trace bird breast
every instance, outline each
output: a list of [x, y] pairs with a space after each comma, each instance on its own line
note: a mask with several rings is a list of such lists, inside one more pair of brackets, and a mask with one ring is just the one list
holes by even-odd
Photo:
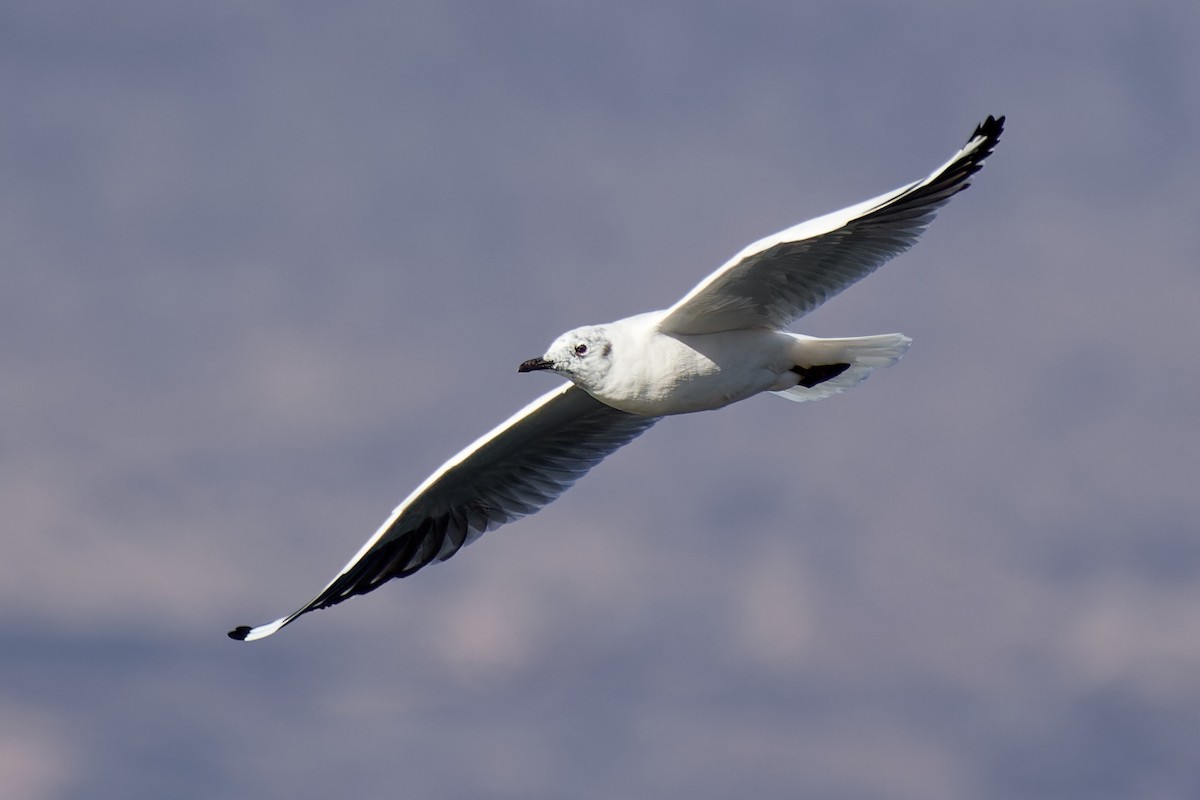
[[591, 394], [606, 404], [627, 412], [649, 416], [663, 416], [719, 408], [769, 389], [789, 366], [787, 353], [792, 340], [784, 335], [770, 331], [733, 331], [700, 335], [669, 335], [655, 331], [614, 345], [612, 365], [601, 384]]

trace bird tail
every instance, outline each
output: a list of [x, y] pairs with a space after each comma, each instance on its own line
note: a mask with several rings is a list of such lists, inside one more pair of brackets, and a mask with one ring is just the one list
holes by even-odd
[[795, 356], [798, 366], [794, 369], [799, 381], [796, 386], [772, 393], [796, 402], [824, 399], [861, 383], [874, 369], [894, 365], [910, 346], [912, 339], [902, 334], [896, 333], [852, 338], [822, 339], [789, 333], [797, 342]]

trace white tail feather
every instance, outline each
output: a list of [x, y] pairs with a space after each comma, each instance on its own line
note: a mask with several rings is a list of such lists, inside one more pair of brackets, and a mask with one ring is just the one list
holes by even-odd
[[797, 354], [798, 363], [805, 366], [828, 364], [848, 363], [852, 365], [839, 375], [810, 387], [800, 385], [772, 393], [795, 402], [802, 402], [823, 399], [852, 387], [865, 380], [874, 369], [894, 365], [910, 346], [912, 339], [902, 334], [895, 333], [872, 336], [834, 339], [822, 339], [796, 334], [788, 334], [798, 341]]

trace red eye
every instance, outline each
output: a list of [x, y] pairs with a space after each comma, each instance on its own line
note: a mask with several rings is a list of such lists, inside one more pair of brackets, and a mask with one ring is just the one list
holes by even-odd
[[580, 343], [575, 346], [574, 351], [575, 355], [580, 356], [584, 356], [588, 351], [588, 347], [585, 343]]

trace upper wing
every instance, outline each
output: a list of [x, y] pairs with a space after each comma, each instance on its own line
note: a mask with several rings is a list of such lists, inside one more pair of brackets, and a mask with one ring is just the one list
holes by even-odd
[[453, 457], [411, 494], [330, 583], [311, 602], [287, 616], [255, 628], [240, 626], [229, 633], [231, 639], [252, 640], [268, 636], [308, 611], [327, 607], [357, 594], [367, 593], [391, 578], [408, 576], [435, 560], [444, 561], [485, 532], [538, 510], [555, 499], [601, 460], [651, 427], [659, 418], [633, 415], [607, 406], [570, 383], [546, 393]]
[[751, 244], [693, 289], [665, 313], [659, 329], [672, 334], [704, 334], [729, 330], [766, 327], [780, 330], [912, 246], [943, 204], [965, 187], [999, 140], [1005, 117], [989, 117], [977, 127], [964, 148], [929, 177], [883, 195], [800, 224]]

